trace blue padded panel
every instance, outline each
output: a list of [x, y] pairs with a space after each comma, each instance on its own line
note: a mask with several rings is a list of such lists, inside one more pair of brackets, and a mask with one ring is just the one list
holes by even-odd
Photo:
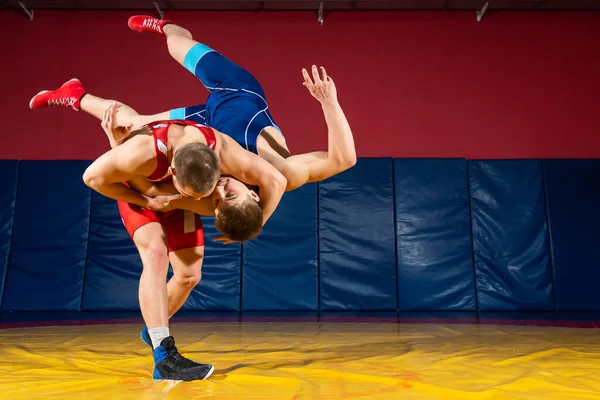
[[13, 218], [14, 214], [17, 185], [17, 181], [19, 162], [15, 160], [0, 160], [0, 181], [4, 184], [0, 193], [0, 303], [2, 299], [8, 264], [13, 226]]
[[88, 245], [88, 254], [83, 296], [82, 309], [87, 310], [139, 310], [138, 289], [142, 266], [139, 254], [133, 242], [127, 232], [120, 217], [116, 201], [93, 191], [92, 196], [89, 240]]
[[398, 302], [400, 310], [472, 310], [476, 309], [474, 274], [468, 189], [467, 164], [465, 159], [395, 159], [394, 166], [398, 269]]
[[473, 238], [473, 245], [475, 257], [478, 304], [480, 310], [550, 310], [554, 308], [552, 278], [550, 262], [547, 224], [541, 160], [511, 160], [509, 161], [469, 161]]
[[317, 201], [317, 184], [310, 184], [285, 194], [276, 211], [267, 223], [257, 239], [246, 242], [243, 246], [242, 310], [318, 310], [318, 282]]
[[544, 167], [555, 283], [556, 306], [558, 310], [600, 310], [600, 296], [597, 291], [600, 280], [600, 267], [598, 257], [598, 249], [600, 241], [600, 160], [543, 160]]
[[3, 310], [79, 310], [82, 296], [88, 235], [91, 190], [82, 182], [82, 176], [90, 161], [22, 161], [20, 165], [10, 262], [8, 270]]
[[392, 159], [360, 159], [354, 167], [319, 184], [320, 301], [320, 308], [324, 310], [395, 310], [397, 306], [397, 285], [395, 250], [393, 187], [393, 170]]
[[[214, 217], [208, 217], [202, 216], [202, 221], [205, 234], [205, 253], [202, 271], [202, 280], [193, 290], [181, 310], [210, 310], [239, 311], [240, 305], [241, 245], [234, 243], [225, 245], [221, 242], [215, 242], [213, 239], [221, 235], [214, 226]], [[169, 272], [169, 277], [173, 275]]]

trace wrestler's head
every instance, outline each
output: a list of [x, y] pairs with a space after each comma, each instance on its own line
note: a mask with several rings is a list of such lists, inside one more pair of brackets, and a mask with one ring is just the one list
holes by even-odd
[[231, 177], [223, 177], [218, 180], [217, 185], [212, 197], [216, 215], [215, 226], [223, 235], [232, 240], [239, 242], [243, 242], [256, 236], [261, 232], [263, 215], [260, 199], [257, 193], [249, 188], [243, 183]]
[[196, 199], [209, 196], [214, 191], [220, 176], [220, 163], [214, 151], [207, 146], [201, 143], [190, 143], [179, 148], [175, 153], [173, 157], [171, 166], [169, 170], [173, 176], [173, 183], [176, 189], [184, 196]]

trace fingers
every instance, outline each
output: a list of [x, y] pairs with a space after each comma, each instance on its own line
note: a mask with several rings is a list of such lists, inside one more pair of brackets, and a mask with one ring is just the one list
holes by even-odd
[[101, 123], [101, 125], [104, 129], [106, 127], [108, 119], [108, 114], [109, 110], [108, 108], [104, 111], [103, 116]]
[[111, 128], [114, 126], [113, 123], [115, 115], [114, 110], [111, 108], [109, 108], [107, 124], [108, 127]]
[[112, 122], [112, 116], [111, 109], [110, 107], [105, 110], [101, 124], [102, 128], [106, 130], [106, 129], [110, 129]]
[[322, 66], [318, 68], [314, 65], [312, 67], [312, 80], [310, 75], [306, 69], [302, 69], [302, 73], [304, 78], [303, 86], [310, 87], [317, 84], [324, 82], [333, 82], [332, 78], [327, 74], [326, 69]]
[[219, 236], [214, 239], [215, 242], [219, 242], [220, 241], [224, 243], [222, 244], [227, 244], [234, 243], [236, 242], [230, 239], [225, 236]]
[[314, 66], [313, 64], [312, 69], [312, 73], [314, 80], [315, 84], [317, 84], [321, 82], [321, 80], [318, 69], [315, 64]]
[[313, 83], [309, 75], [307, 70], [304, 68], [303, 67], [302, 72], [304, 78], [304, 82], [303, 85], [308, 87], [312, 85]]
[[171, 201], [178, 200], [183, 198], [183, 195], [181, 194], [173, 194], [175, 195], [170, 195], [168, 198], [169, 203]]

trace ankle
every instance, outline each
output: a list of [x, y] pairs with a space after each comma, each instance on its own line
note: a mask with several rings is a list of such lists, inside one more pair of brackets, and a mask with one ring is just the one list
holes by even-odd
[[169, 328], [165, 326], [160, 326], [162, 327], [151, 328], [153, 329], [148, 329], [148, 333], [151, 339], [152, 344], [154, 349], [155, 349], [160, 346], [162, 341], [166, 338], [170, 336]]
[[192, 37], [191, 33], [187, 30], [171, 22], [167, 21], [163, 26], [162, 29], [164, 33], [167, 38], [170, 36], [180, 36], [192, 39]]

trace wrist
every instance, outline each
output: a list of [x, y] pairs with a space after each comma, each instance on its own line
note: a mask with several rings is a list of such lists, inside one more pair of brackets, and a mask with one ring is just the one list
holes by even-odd
[[336, 98], [332, 100], [328, 100], [321, 103], [322, 108], [324, 111], [329, 110], [335, 109], [339, 108], [339, 104]]
[[140, 194], [140, 206], [146, 208], [147, 208], [150, 206], [151, 202], [151, 198]]

